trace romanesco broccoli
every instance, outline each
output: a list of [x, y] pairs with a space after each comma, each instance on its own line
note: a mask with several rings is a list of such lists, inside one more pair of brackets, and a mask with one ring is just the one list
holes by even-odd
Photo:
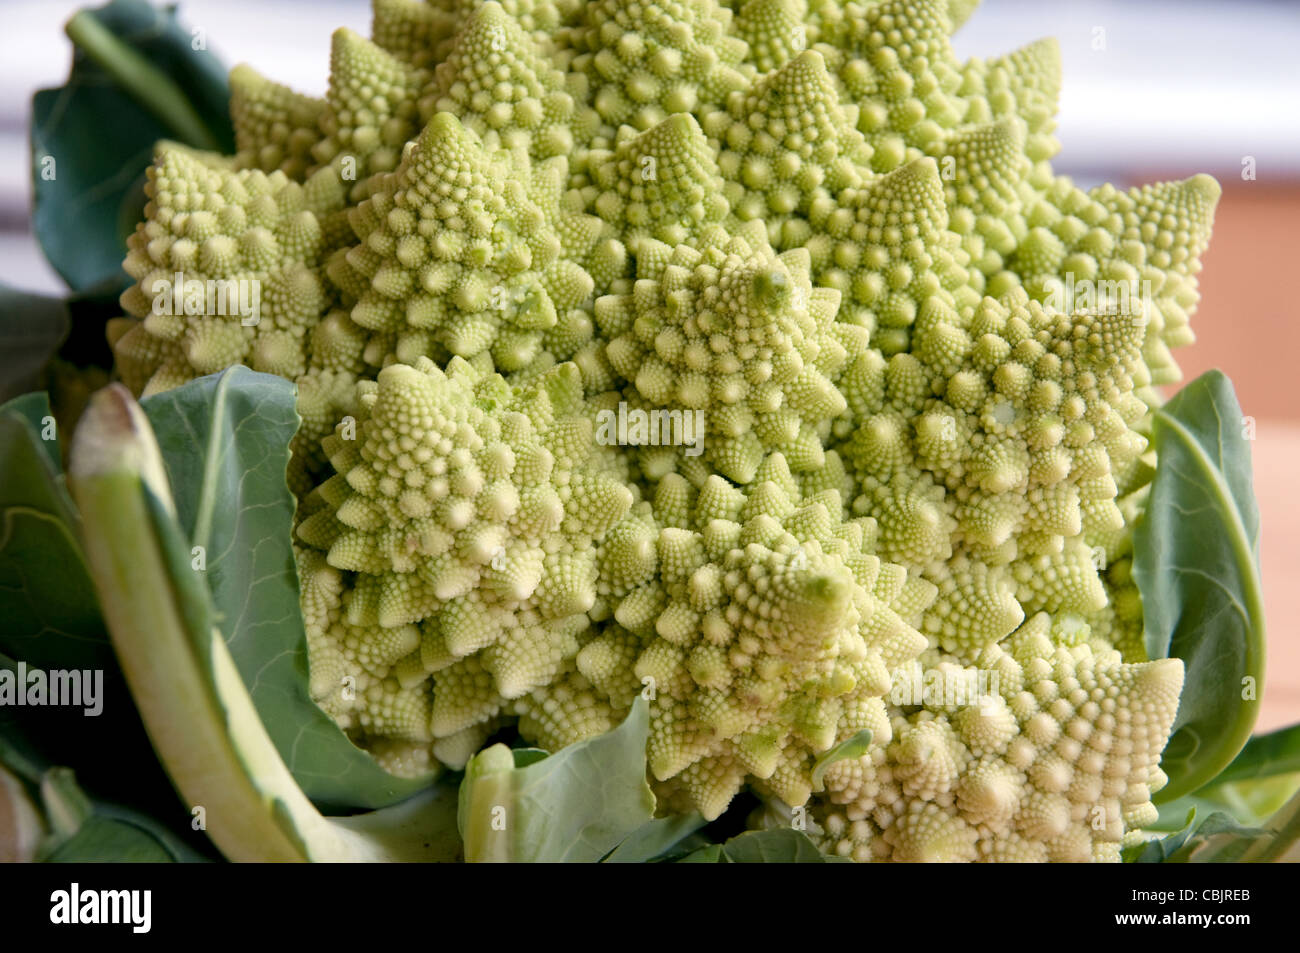
[[[992, 60], [958, 61], [948, 36], [975, 8], [971, 0], [575, 2], [567, 0], [374, 0], [373, 40], [339, 30], [325, 99], [301, 96], [241, 66], [231, 75], [238, 153], [231, 159], [162, 144], [149, 175], [149, 207], [129, 246], [126, 318], [113, 328], [120, 377], [137, 393], [153, 393], [238, 362], [297, 380], [302, 418], [289, 479], [299, 498], [299, 564], [314, 699], [392, 773], [414, 775], [440, 764], [458, 767], [504, 726], [549, 749], [608, 732], [641, 694], [650, 701], [649, 767], [662, 810], [722, 814], [742, 787], [805, 817], [823, 848], [859, 860], [1114, 860], [1128, 833], [1148, 823], [1182, 683], [1181, 662], [1145, 660], [1130, 538], [1151, 476], [1147, 437], [1156, 386], [1178, 379], [1171, 349], [1189, 343], [1198, 272], [1220, 190], [1208, 176], [1131, 190], [1081, 190], [1051, 170], [1061, 57], [1049, 40]], [[257, 282], [261, 316], [156, 308], [154, 284], [184, 278]], [[637, 438], [600, 422], [630, 416], [670, 423], [666, 438]], [[818, 757], [866, 729], [867, 753], [819, 766]]]

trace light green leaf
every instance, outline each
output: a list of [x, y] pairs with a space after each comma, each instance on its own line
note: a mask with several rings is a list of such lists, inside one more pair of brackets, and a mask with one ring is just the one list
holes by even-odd
[[1226, 812], [1243, 824], [1257, 826], [1279, 809], [1300, 787], [1300, 724], [1263, 735], [1254, 736], [1227, 768], [1208, 784], [1190, 794], [1160, 805], [1160, 819], [1150, 827], [1154, 830], [1175, 830], [1183, 825], [1177, 820], [1193, 806], [1203, 817], [1215, 812]]
[[369, 755], [355, 746], [309, 696], [306, 636], [299, 606], [299, 586], [291, 540], [294, 500], [285, 483], [289, 442], [298, 426], [293, 385], [285, 379], [236, 366], [142, 401], [159, 443], [181, 526], [190, 544], [192, 574], [210, 590], [219, 627], [262, 720], [298, 784], [320, 806], [332, 810], [357, 807], [374, 808], [398, 802], [428, 785], [430, 778], [399, 779], [385, 772]]
[[811, 777], [812, 791], [819, 793], [823, 790], [823, 779], [826, 769], [838, 761], [859, 758], [868, 751], [873, 737], [870, 729], [863, 729], [844, 741], [836, 745], [818, 757], [813, 766]]
[[1269, 778], [1300, 772], [1300, 723], [1252, 738], [1227, 768], [1215, 778], [1215, 785]]
[[1186, 826], [1176, 834], [1125, 851], [1126, 861], [1174, 863], [1300, 862], [1300, 792], [1297, 792], [1268, 819], [1257, 824], [1243, 824], [1229, 813], [1212, 812], [1199, 824], [1195, 822], [1196, 808], [1189, 811]]
[[1275, 834], [1262, 829], [1240, 825], [1235, 819], [1225, 813], [1214, 813], [1205, 819], [1179, 849], [1171, 853], [1163, 862], [1170, 863], [1234, 863], [1246, 860], [1246, 856], [1252, 849], [1275, 840]]
[[332, 819], [334, 824], [363, 836], [393, 857], [406, 862], [458, 862], [464, 859], [457, 823], [457, 788], [441, 779], [439, 782], [404, 801], [376, 811]]
[[[1298, 792], [1263, 825], [1261, 830], [1240, 829], [1235, 821], [1225, 815], [1216, 815], [1209, 820], [1221, 818], [1224, 831], [1206, 831], [1205, 826], [1197, 833], [1205, 838], [1201, 844], [1189, 843], [1174, 859], [1181, 859], [1185, 853], [1187, 862], [1239, 862], [1251, 863], [1274, 862], [1300, 863], [1300, 792]], [[1249, 841], [1243, 850], [1238, 848], [1243, 838]]]
[[651, 819], [656, 804], [646, 780], [646, 745], [649, 721], [648, 704], [639, 697], [621, 726], [605, 734], [570, 746], [521, 768], [509, 748], [497, 744], [470, 758], [460, 792], [459, 826], [464, 841], [466, 861], [475, 862], [596, 862]]
[[1152, 438], [1159, 462], [1146, 510], [1135, 527], [1133, 576], [1143, 598], [1146, 649], [1150, 658], [1178, 657], [1186, 664], [1186, 678], [1173, 733], [1161, 763], [1170, 780], [1155, 799], [1168, 802], [1204, 786], [1229, 764], [1246, 743], [1258, 713], [1264, 662], [1264, 621], [1258, 569], [1259, 514], [1252, 490], [1250, 456], [1241, 411], [1227, 377], [1213, 370], [1194, 381], [1154, 415]]
[[789, 828], [745, 832], [721, 845], [713, 845], [694, 852], [679, 860], [678, 863], [827, 863], [850, 862], [846, 859], [822, 854], [805, 833]]

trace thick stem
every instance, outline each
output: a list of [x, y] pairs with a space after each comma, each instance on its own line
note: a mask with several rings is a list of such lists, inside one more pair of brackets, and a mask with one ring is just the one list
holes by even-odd
[[383, 860], [391, 853], [385, 844], [324, 819], [301, 791], [268, 737], [224, 643], [195, 598], [178, 529], [169, 521], [171, 508], [157, 446], [146, 417], [121, 385], [112, 385], [95, 395], [75, 435], [68, 482], [83, 516], [87, 557], [110, 635], [132, 695], [158, 756], [189, 807], [202, 807], [209, 836], [230, 860]]
[[514, 784], [514, 754], [502, 744], [496, 744], [475, 755], [467, 765], [461, 791], [461, 821], [465, 860], [472, 863], [509, 862], [513, 860], [513, 817], [509, 820], [510, 828], [494, 826], [494, 811], [513, 811], [515, 807]]

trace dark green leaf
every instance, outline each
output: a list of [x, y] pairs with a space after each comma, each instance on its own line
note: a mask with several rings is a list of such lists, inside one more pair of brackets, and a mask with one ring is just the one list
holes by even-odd
[[722, 845], [714, 844], [700, 848], [677, 859], [675, 863], [702, 863], [706, 864], [723, 863], [731, 863], [730, 859], [724, 854]]
[[1240, 409], [1229, 381], [1221, 372], [1211, 371], [1194, 381], [1154, 415], [1153, 440], [1159, 462], [1146, 510], [1135, 529], [1133, 575], [1143, 599], [1146, 647], [1150, 658], [1175, 657], [1184, 660], [1186, 671], [1182, 700], [1161, 765], [1171, 781], [1156, 797], [1167, 802], [1207, 784], [1236, 756], [1248, 739], [1258, 711], [1264, 652], [1264, 623], [1258, 571], [1258, 510], [1252, 491], [1250, 453]]
[[542, 760], [550, 755], [549, 753], [542, 749], [528, 747], [529, 748], [511, 748], [514, 761], [515, 768], [523, 768]]
[[148, 830], [126, 821], [96, 816], [88, 819], [77, 833], [48, 852], [41, 859], [48, 863], [145, 863], [176, 862], [180, 859], [173, 856]]
[[651, 820], [630, 834], [611, 852], [604, 859], [604, 863], [643, 863], [651, 861], [671, 851], [687, 837], [705, 825], [705, 820], [697, 811], [682, 815], [671, 815]]
[[61, 299], [26, 292], [0, 285], [0, 403], [39, 388], [41, 384], [41, 372], [68, 335], [70, 323], [67, 307]]
[[401, 779], [388, 774], [367, 754], [355, 746], [309, 696], [306, 638], [300, 610], [298, 580], [291, 541], [294, 500], [285, 483], [289, 442], [298, 425], [293, 385], [287, 380], [237, 366], [142, 401], [163, 455], [180, 525], [189, 538], [194, 567], [211, 594], [218, 625], [269, 734], [298, 784], [317, 804], [328, 809], [380, 807], [400, 801], [427, 785], [428, 779]]
[[652, 862], [667, 863], [677, 862], [693, 852], [712, 846], [716, 846], [715, 841], [708, 835], [707, 827], [689, 835], [652, 859]]
[[79, 538], [79, 520], [64, 485], [57, 432], [44, 394], [29, 394], [0, 407], [0, 619], [0, 667], [16, 672], [21, 661], [28, 670], [72, 670], [80, 673], [83, 705], [7, 706], [0, 710], [0, 732], [5, 750], [39, 771], [49, 764], [74, 764], [84, 780], [103, 796], [161, 814], [181, 808], [154, 755], [108, 639]]
[[115, 0], [107, 6], [81, 13], [81, 22], [100, 42], [82, 38], [86, 49], [77, 49], [68, 82], [61, 88], [38, 91], [33, 101], [32, 144], [35, 231], [49, 261], [71, 287], [81, 292], [110, 282], [122, 287], [127, 279], [120, 266], [125, 253], [125, 238], [142, 216], [144, 174], [157, 140], [169, 137], [199, 147], [233, 151], [233, 132], [227, 117], [229, 92], [224, 68], [209, 52], [193, 49], [195, 36], [176, 19], [175, 7], [155, 7], [143, 0]]
[[[36, 859], [52, 862], [150, 861], [183, 862], [203, 861], [210, 858], [186, 841], [207, 847], [205, 840], [187, 830], [176, 830], [182, 818], [189, 819], [159, 772], [134, 775], [128, 788], [137, 795], [157, 793], [160, 779], [166, 788], [165, 800], [147, 796], [128, 806], [90, 795], [81, 786], [70, 768], [50, 766], [45, 756], [19, 731], [15, 719], [0, 719], [0, 765], [26, 789], [47, 830]], [[118, 772], [135, 770], [129, 758], [118, 764]], [[157, 821], [150, 811], [159, 810], [168, 823]], [[90, 744], [103, 745], [105, 741], [93, 737]], [[130, 745], [131, 738], [122, 738], [123, 748]], [[89, 753], [72, 745], [74, 752]]]
[[0, 615], [5, 621], [0, 630], [0, 652], [39, 668], [111, 668], [115, 665], [80, 545], [75, 510], [63, 484], [56, 427], [44, 394], [29, 394], [0, 406]]
[[197, 862], [207, 859], [188, 846], [164, 826], [136, 811], [92, 799], [79, 786], [72, 771], [64, 766], [47, 769], [40, 781], [41, 801], [47, 821], [52, 831], [38, 858], [46, 862]]

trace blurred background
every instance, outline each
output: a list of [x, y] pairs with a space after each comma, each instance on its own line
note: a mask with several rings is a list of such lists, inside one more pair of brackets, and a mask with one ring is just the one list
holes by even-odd
[[[1199, 341], [1177, 355], [1188, 380], [1215, 366], [1232, 376], [1244, 413], [1255, 420], [1254, 473], [1262, 516], [1261, 555], [1271, 654], [1259, 728], [1267, 729], [1300, 720], [1300, 641], [1292, 629], [1300, 610], [1300, 364], [1300, 300], [1285, 283], [1300, 266], [1300, 3], [1284, 0], [1068, 0], [987, 0], [953, 40], [959, 57], [993, 57], [1046, 35], [1059, 38], [1065, 71], [1058, 132], [1063, 148], [1053, 167], [1085, 187], [1108, 181], [1125, 186], [1208, 171], [1225, 187], [1201, 281], [1203, 300], [1193, 322]], [[0, 60], [0, 282], [32, 291], [62, 291], [62, 285], [29, 233], [30, 190], [27, 130], [32, 92], [64, 82], [71, 56], [61, 25], [82, 4], [71, 0], [4, 0], [6, 49]], [[231, 66], [245, 60], [269, 77], [316, 96], [325, 91], [330, 33], [341, 25], [368, 34], [369, 0], [180, 0], [181, 21], [204, 32], [209, 48]]]

